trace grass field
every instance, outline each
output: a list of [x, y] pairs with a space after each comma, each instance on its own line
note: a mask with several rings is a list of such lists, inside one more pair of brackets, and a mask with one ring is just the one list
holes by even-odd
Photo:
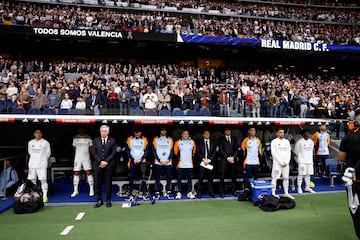
[[[262, 239], [293, 240], [319, 239], [334, 240], [356, 239], [347, 206], [345, 193], [322, 194], [297, 196], [296, 200], [297, 206], [291, 210], [282, 210], [275, 212], [264, 212], [249, 202], [239, 202], [235, 200], [220, 200], [159, 203], [153, 205], [145, 204], [131, 208], [123, 209], [120, 204], [115, 204], [109, 209], [103, 206], [95, 210], [92, 205], [54, 206], [47, 206], [39, 212], [33, 214], [19, 215], [14, 214], [12, 209], [0, 215], [1, 228], [0, 233], [1, 239], [30, 240], [77, 239], [75, 240], [124, 239], [134, 240], [141, 239], [171, 240], [184, 239], [218, 239], [225, 240], [229, 239], [254, 240]], [[60, 233], [69, 225], [75, 226], [68, 235], [60, 237]], [[79, 212], [85, 212], [85, 216], [79, 222], [74, 219]]]

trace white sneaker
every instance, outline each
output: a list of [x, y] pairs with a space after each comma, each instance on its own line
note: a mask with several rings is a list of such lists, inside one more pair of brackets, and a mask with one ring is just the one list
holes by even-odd
[[71, 195], [72, 198], [77, 196], [79, 193], [78, 191], [74, 191]]
[[182, 194], [179, 192], [177, 192], [175, 199], [180, 200], [182, 198]]
[[315, 193], [317, 192], [310, 188], [307, 189], [305, 189], [305, 192], [311, 193]]
[[303, 194], [303, 192], [301, 188], [298, 188], [298, 192], [297, 190], [298, 194]]
[[190, 191], [187, 195], [187, 197], [191, 199], [195, 199], [195, 195], [191, 192]]
[[155, 199], [158, 200], [160, 199], [160, 194], [161, 193], [157, 192], [155, 194]]
[[273, 195], [272, 193], [272, 196], [279, 199], [280, 197], [280, 196], [274, 193]]
[[92, 188], [90, 188], [89, 193], [89, 194], [90, 197], [94, 196], [94, 189]]
[[168, 191], [164, 196], [165, 197], [167, 197], [167, 199], [172, 200], [174, 199], [174, 197], [171, 192], [172, 191]]
[[289, 198], [293, 200], [296, 198], [291, 195], [289, 194], [284, 194], [284, 198], [285, 197]]

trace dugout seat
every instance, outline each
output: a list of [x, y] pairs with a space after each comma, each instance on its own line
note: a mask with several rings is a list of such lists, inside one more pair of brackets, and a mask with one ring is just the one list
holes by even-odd
[[30, 108], [27, 113], [27, 114], [34, 115], [41, 115], [41, 110], [36, 108]]
[[56, 115], [56, 113], [55, 109], [47, 108], [46, 110], [45, 108], [42, 114], [45, 115]]
[[160, 110], [159, 115], [160, 116], [171, 116], [171, 112], [169, 110], [163, 109], [165, 110]]
[[325, 163], [327, 171], [329, 174], [330, 182], [330, 186], [333, 187], [334, 187], [334, 181], [336, 177], [342, 176], [341, 169], [342, 166], [341, 165], [338, 161], [332, 158], [328, 158], [327, 160], [326, 158], [326, 163]]
[[23, 108], [14, 108], [12, 111], [13, 114], [26, 114], [26, 110]]
[[69, 115], [71, 113], [70, 110], [71, 109], [60, 109], [58, 113], [60, 115]]

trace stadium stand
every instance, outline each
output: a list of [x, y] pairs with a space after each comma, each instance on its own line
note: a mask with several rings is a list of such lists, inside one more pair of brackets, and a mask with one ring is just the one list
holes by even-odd
[[253, 38], [315, 42], [320, 41], [333, 44], [360, 45], [359, 28], [359, 12], [352, 9], [339, 10], [283, 6], [277, 7], [270, 5], [257, 5], [237, 6], [236, 14], [228, 16], [221, 14], [220, 16], [203, 14], [199, 15], [180, 16], [169, 12], [147, 11], [140, 13], [124, 12], [117, 9], [88, 9], [85, 5], [82, 9], [74, 5], [66, 6], [60, 9], [57, 5], [26, 3], [11, 3], [3, 1], [1, 5], [4, 10], [1, 16], [1, 23], [37, 27], [47, 27], [84, 30], [85, 29], [141, 32], [189, 34], [193, 35], [226, 36], [244, 38]]
[[[122, 65], [118, 63], [105, 64], [100, 62], [64, 62], [60, 63], [52, 62], [47, 63], [31, 61], [14, 61], [1, 59], [0, 69], [3, 73], [0, 78], [3, 82], [7, 80], [3, 87], [8, 99], [1, 101], [1, 112], [14, 113], [26, 113], [26, 109], [20, 104], [12, 100], [21, 86], [26, 88], [29, 94], [38, 88], [42, 88], [48, 100], [52, 97], [49, 90], [55, 85], [60, 91], [59, 102], [67, 92], [73, 102], [72, 110], [45, 108], [43, 114], [70, 114], [83, 114], [84, 110], [75, 109], [79, 95], [89, 104], [84, 105], [88, 114], [93, 114], [90, 109], [91, 96], [86, 92], [91, 92], [95, 86], [101, 90], [97, 93], [101, 102], [100, 115], [120, 114], [120, 110], [117, 104], [112, 107], [108, 103], [109, 88], [113, 88], [118, 94], [122, 91], [120, 87], [125, 85], [127, 94], [138, 94], [138, 108], [130, 108], [129, 115], [137, 116], [159, 116], [158, 110], [144, 111], [143, 92], [148, 85], [154, 87], [155, 93], [160, 94], [162, 88], [166, 87], [172, 99], [175, 95], [175, 91], [179, 91], [180, 101], [185, 103], [183, 97], [186, 89], [190, 89], [191, 104], [181, 104], [181, 110], [174, 105], [170, 104], [170, 108], [160, 114], [172, 112], [172, 116], [210, 116], [208, 115], [219, 116], [218, 106], [220, 101], [220, 92], [225, 90], [230, 111], [230, 116], [256, 116], [255, 110], [258, 106], [261, 117], [314, 117], [353, 120], [354, 112], [359, 106], [359, 85], [358, 76], [349, 76], [345, 78], [329, 75], [320, 76], [309, 74], [302, 75], [284, 71], [269, 73], [242, 72], [238, 70], [232, 70], [211, 68], [205, 71], [198, 68], [178, 65]], [[203, 99], [202, 85], [208, 85], [213, 90], [205, 93], [207, 103]], [[64, 73], [74, 73], [79, 74], [77, 78], [69, 78], [64, 80]], [[44, 71], [49, 77], [40, 86], [39, 82]], [[96, 76], [97, 82], [91, 82], [89, 76]], [[30, 107], [30, 111], [37, 113], [39, 112]], [[163, 81], [154, 81], [161, 76]], [[244, 98], [250, 93], [248, 101]], [[57, 80], [56, 86], [52, 78]], [[22, 81], [28, 82], [23, 86]], [[30, 106], [31, 106], [32, 97], [30, 97]], [[63, 74], [58, 74], [60, 70]]]

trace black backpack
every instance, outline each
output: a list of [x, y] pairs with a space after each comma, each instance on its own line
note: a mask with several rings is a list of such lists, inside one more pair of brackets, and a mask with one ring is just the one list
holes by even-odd
[[282, 197], [282, 195], [279, 200], [280, 205], [280, 209], [291, 209], [295, 207], [296, 205], [295, 201], [292, 199], [286, 197]]
[[250, 190], [246, 189], [240, 194], [239, 193], [238, 200], [239, 201], [250, 201], [251, 199], [251, 194]]
[[259, 205], [260, 208], [265, 211], [272, 212], [270, 211], [275, 211], [281, 209], [291, 209], [295, 207], [296, 205], [295, 201], [294, 200], [287, 197], [283, 197], [281, 196], [278, 198], [271, 195], [263, 195], [262, 200]]
[[41, 190], [30, 180], [24, 180], [24, 181], [18, 188], [14, 195], [14, 213], [20, 214], [27, 213], [31, 213], [35, 212], [44, 206], [43, 199], [43, 194]]
[[262, 197], [262, 201], [260, 203], [259, 207], [264, 211], [270, 212], [275, 211], [280, 209], [280, 203], [278, 198], [271, 195], [263, 195]]

